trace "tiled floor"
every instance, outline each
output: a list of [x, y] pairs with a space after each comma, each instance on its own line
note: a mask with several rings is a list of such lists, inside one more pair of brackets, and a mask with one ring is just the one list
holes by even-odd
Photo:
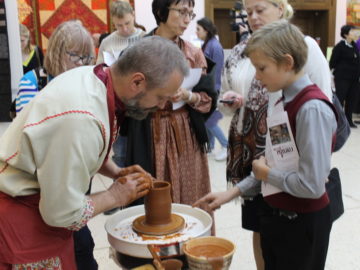
[[[352, 129], [352, 133], [350, 139], [341, 151], [333, 155], [333, 166], [339, 167], [342, 180], [343, 196], [345, 207], [345, 213], [339, 220], [334, 223], [331, 235], [330, 243], [326, 267], [326, 270], [360, 270], [360, 170], [360, 127], [356, 129]], [[255, 266], [252, 251], [251, 233], [241, 228], [241, 209], [239, 205], [232, 202], [223, 206], [216, 212], [215, 216], [218, 236], [230, 239], [236, 243], [237, 248], [232, 261], [231, 270], [256, 270]], [[103, 215], [99, 215], [90, 221], [89, 225], [96, 243], [95, 254], [100, 270], [113, 270], [120, 269], [109, 257], [109, 245], [104, 227], [104, 223], [108, 217]], [[212, 191], [221, 191], [226, 189], [225, 176], [225, 162], [217, 162], [209, 157], [209, 163], [212, 187]], [[111, 180], [98, 176], [94, 179], [93, 191], [99, 191], [111, 184]], [[225, 118], [221, 124], [226, 131], [229, 123], [229, 118]], [[0, 134], [2, 134], [8, 123], [0, 123]]]

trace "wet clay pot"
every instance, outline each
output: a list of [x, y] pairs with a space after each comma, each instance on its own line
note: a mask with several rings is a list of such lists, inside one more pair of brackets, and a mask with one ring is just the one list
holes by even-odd
[[145, 211], [145, 215], [139, 217], [134, 220], [133, 224], [133, 228], [136, 232], [145, 234], [154, 235], [163, 235], [170, 234], [176, 232], [180, 230], [184, 227], [185, 223], [184, 218], [178, 215], [171, 213], [171, 208], [172, 202], [171, 198], [170, 189], [171, 185], [167, 182], [159, 181], [154, 181], [153, 186], [148, 193], [145, 198], [144, 203]]
[[170, 190], [171, 186], [170, 183], [166, 182], [158, 181], [153, 181], [153, 187], [145, 197], [144, 203], [145, 205], [145, 224], [150, 225], [158, 225], [169, 224], [171, 221], [171, 203], [172, 203]]

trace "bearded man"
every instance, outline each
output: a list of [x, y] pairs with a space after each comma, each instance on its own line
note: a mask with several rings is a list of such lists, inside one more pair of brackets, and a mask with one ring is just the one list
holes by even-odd
[[[148, 37], [128, 48], [121, 58], [108, 68], [103, 65], [79, 67], [66, 72], [56, 77], [25, 107], [8, 128], [0, 139], [0, 269], [76, 269], [74, 253], [73, 232], [79, 230], [86, 225], [89, 220], [98, 214], [115, 207], [123, 206], [145, 195], [150, 187], [148, 181], [150, 176], [139, 166], [124, 168], [118, 168], [108, 156], [113, 142], [125, 115], [142, 119], [151, 111], [164, 107], [165, 103], [175, 95], [188, 71], [188, 66], [183, 54], [174, 43], [159, 37]], [[91, 179], [97, 172], [117, 180], [107, 190], [86, 196]]]

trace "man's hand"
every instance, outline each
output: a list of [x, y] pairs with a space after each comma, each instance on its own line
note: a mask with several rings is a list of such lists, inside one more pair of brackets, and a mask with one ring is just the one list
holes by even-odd
[[151, 176], [147, 173], [140, 173], [136, 172], [136, 173], [127, 174], [127, 175], [119, 178], [112, 184], [108, 190], [109, 194], [111, 195], [117, 206], [124, 206], [141, 197], [145, 196], [149, 191], [152, 185], [152, 180]]
[[119, 168], [118, 172], [117, 173], [116, 178], [117, 178], [121, 177], [126, 176], [133, 173], [143, 173], [148, 174], [141, 166], [137, 165], [133, 165], [128, 167], [123, 168]]
[[223, 192], [210, 193], [201, 198], [195, 202], [192, 206], [194, 207], [198, 207], [204, 210], [209, 213], [210, 213], [218, 209], [224, 204], [228, 202], [241, 194], [239, 189], [236, 187], [233, 188]]
[[146, 195], [149, 191], [152, 186], [153, 179], [152, 176], [139, 166], [135, 165], [130, 167], [122, 168], [114, 167], [111, 174], [115, 180], [114, 182], [107, 190], [96, 193], [89, 195], [93, 202], [94, 206], [94, 211], [93, 216], [97, 216], [96, 215], [113, 208], [126, 205], [137, 199]]
[[141, 166], [137, 165], [133, 165], [128, 167], [122, 168], [118, 167], [110, 157], [103, 165], [98, 172], [99, 173], [105, 176], [113, 179], [117, 179], [119, 177], [125, 176], [132, 173], [139, 172], [143, 173], [147, 173]]
[[265, 157], [263, 156], [262, 156], [258, 159], [253, 161], [252, 164], [252, 170], [256, 179], [264, 181], [267, 181], [268, 176], [270, 169], [271, 168], [267, 166]]

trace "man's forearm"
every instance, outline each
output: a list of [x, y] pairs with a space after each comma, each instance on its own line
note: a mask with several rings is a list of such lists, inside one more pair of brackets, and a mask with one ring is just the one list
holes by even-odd
[[106, 190], [93, 194], [89, 195], [90, 199], [93, 201], [94, 208], [93, 217], [103, 212], [114, 208], [118, 206], [116, 202], [111, 195], [110, 195], [108, 190]]

